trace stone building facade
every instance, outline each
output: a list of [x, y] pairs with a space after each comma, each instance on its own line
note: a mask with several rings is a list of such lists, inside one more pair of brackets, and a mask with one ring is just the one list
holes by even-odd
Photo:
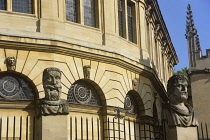
[[206, 56], [202, 55], [202, 50], [200, 44], [198, 33], [197, 29], [195, 28], [192, 11], [190, 5], [188, 5], [187, 20], [187, 28], [186, 37], [188, 42], [189, 72], [189, 76], [191, 81], [191, 85], [192, 103], [196, 113], [196, 115], [200, 123], [208, 123], [209, 125], [210, 119], [209, 121], [210, 113], [209, 109], [206, 109], [210, 106], [209, 101], [209, 93], [210, 85], [209, 81], [210, 77], [210, 51], [208, 48], [206, 51]]
[[[154, 124], [160, 123], [162, 107], [162, 103], [167, 102], [166, 86], [168, 78], [172, 75], [174, 65], [178, 64], [178, 59], [165, 24], [158, 5], [157, 0], [24, 0], [0, 0], [0, 107], [1, 117], [0, 122], [1, 138], [30, 139], [57, 139], [102, 139], [125, 138], [136, 139], [149, 137], [152, 138], [156, 137], [156, 129]], [[39, 131], [44, 128], [38, 126], [39, 119], [36, 115], [36, 100], [45, 97], [44, 90], [42, 83], [42, 74], [44, 69], [50, 67], [60, 68], [62, 74], [61, 82], [62, 84], [62, 91], [61, 98], [66, 99], [69, 103], [69, 114], [62, 117], [63, 122], [51, 115], [43, 124], [57, 123], [55, 128], [48, 128], [45, 130]], [[53, 138], [50, 131], [57, 131], [60, 135], [56, 134]]]

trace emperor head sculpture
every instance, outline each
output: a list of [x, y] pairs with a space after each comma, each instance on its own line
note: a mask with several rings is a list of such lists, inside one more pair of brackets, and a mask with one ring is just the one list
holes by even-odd
[[16, 60], [14, 56], [10, 56], [6, 58], [6, 62], [7, 70], [12, 71], [14, 71], [16, 68]]
[[163, 115], [164, 117], [167, 121], [170, 127], [171, 126], [182, 126], [186, 127], [191, 126], [197, 126], [198, 124], [198, 122], [195, 116], [195, 114], [193, 108], [188, 104], [186, 102], [188, 98], [188, 93], [187, 89], [188, 83], [188, 78], [184, 75], [173, 75], [168, 81], [167, 89], [167, 93], [169, 97], [169, 103], [165, 105], [165, 107], [163, 111]]
[[48, 67], [50, 68], [46, 68], [43, 72], [43, 77], [42, 82], [43, 80], [43, 86], [45, 94], [45, 97], [37, 100], [37, 114], [38, 116], [43, 115], [65, 115], [69, 113], [69, 109], [68, 102], [64, 99], [60, 99], [62, 91], [61, 80], [61, 73], [60, 69], [53, 67]]
[[43, 73], [43, 86], [45, 93], [45, 99], [47, 100], [56, 101], [60, 99], [61, 91], [62, 93], [61, 88], [62, 88], [61, 85], [61, 72], [58, 68], [50, 67], [51, 68], [46, 68]]

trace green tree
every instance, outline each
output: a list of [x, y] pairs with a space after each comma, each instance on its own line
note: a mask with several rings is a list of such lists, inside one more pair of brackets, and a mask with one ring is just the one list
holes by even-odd
[[176, 74], [182, 74], [187, 76], [188, 78], [188, 74], [187, 73], [189, 69], [186, 67], [182, 68], [182, 69], [175, 72], [174, 70], [173, 74], [175, 75]]

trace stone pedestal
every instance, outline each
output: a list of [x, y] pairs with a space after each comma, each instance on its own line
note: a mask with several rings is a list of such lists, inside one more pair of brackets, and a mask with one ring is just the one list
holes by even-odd
[[166, 134], [168, 140], [198, 140], [197, 129], [197, 127], [181, 127], [176, 126], [172, 127], [168, 127], [168, 131], [167, 129]]
[[55, 116], [42, 116], [38, 119], [37, 130], [37, 140], [67, 140], [67, 115], [57, 115]]

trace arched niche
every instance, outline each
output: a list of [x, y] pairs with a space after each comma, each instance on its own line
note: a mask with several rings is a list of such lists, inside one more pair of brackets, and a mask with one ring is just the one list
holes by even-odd
[[10, 72], [0, 72], [0, 100], [33, 100], [37, 98], [38, 96], [38, 92], [35, 85], [34, 84], [28, 77], [22, 74], [17, 72], [12, 71]]
[[125, 109], [127, 113], [138, 115], [143, 115], [145, 114], [145, 110], [143, 102], [140, 96], [137, 91], [133, 90], [130, 90], [127, 94], [125, 98], [124, 105], [124, 109]]

